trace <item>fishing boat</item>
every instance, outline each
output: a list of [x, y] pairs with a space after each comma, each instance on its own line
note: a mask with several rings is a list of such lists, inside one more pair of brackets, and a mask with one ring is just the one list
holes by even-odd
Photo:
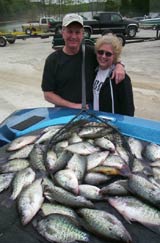
[[[104, 121], [117, 128], [120, 132], [126, 136], [134, 137], [143, 141], [148, 142], [155, 143], [160, 145], [160, 122], [158, 121], [143, 119], [142, 118], [125, 116], [117, 114], [113, 114], [104, 112], [98, 112], [91, 110], [83, 110], [54, 107], [39, 107], [37, 108], [31, 108], [19, 110], [16, 111], [7, 117], [0, 125], [0, 150], [3, 150], [7, 145], [9, 143], [16, 138], [25, 135], [41, 130], [50, 126], [61, 124], [67, 125], [73, 121], [78, 117], [83, 119], [84, 118], [90, 118], [99, 120]], [[48, 241], [43, 238], [32, 228], [32, 224], [25, 226], [25, 230], [22, 228], [16, 208], [16, 206], [8, 208], [0, 204], [0, 214], [3, 219], [1, 223], [0, 222], [1, 237], [0, 241], [5, 243], [18, 242], [22, 239], [24, 243], [32, 243], [34, 238], [34, 242], [40, 243], [47, 243]], [[121, 218], [121, 220], [123, 223], [131, 233], [133, 238], [133, 242], [137, 243], [139, 242], [144, 243], [148, 242], [153, 243], [159, 243], [159, 234], [156, 233], [137, 223], [128, 223]], [[105, 243], [106, 241], [105, 239], [93, 236], [89, 242], [90, 243]], [[102, 201], [96, 204], [97, 209], [106, 208], [111, 209], [107, 205], [106, 201], [102, 208]], [[1, 203], [2, 201], [2, 196], [5, 196], [5, 192], [0, 198]], [[9, 232], [8, 229], [12, 229]], [[107, 241], [111, 243], [112, 241]]]
[[156, 29], [158, 25], [159, 27], [160, 25], [160, 17], [156, 17], [158, 18], [151, 18], [140, 20], [139, 23], [141, 28], [147, 28]]
[[[40, 107], [36, 108], [30, 108], [26, 109], [18, 110], [13, 113], [3, 121], [0, 125], [0, 147], [10, 142], [14, 139], [21, 136], [31, 133], [49, 126], [60, 124], [65, 124], [71, 121], [74, 117], [78, 115], [81, 111], [77, 109], [62, 108], [56, 107], [57, 108], [49, 107]], [[110, 124], [118, 128], [121, 133], [127, 136], [130, 136], [149, 142], [160, 144], [160, 121], [149, 120], [141, 118], [135, 117], [131, 117], [122, 115], [103, 112], [97, 112], [92, 110], [88, 110], [86, 114], [86, 111], [82, 112], [83, 117], [88, 116], [88, 113], [106, 121]]]

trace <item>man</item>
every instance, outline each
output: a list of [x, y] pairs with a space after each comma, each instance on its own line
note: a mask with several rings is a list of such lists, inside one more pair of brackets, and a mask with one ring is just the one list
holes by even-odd
[[[44, 96], [47, 101], [56, 105], [57, 106], [79, 109], [83, 108], [82, 107], [82, 44], [84, 30], [83, 25], [83, 18], [76, 14], [68, 14], [63, 18], [62, 27], [62, 34], [65, 44], [63, 48], [54, 52], [47, 57], [45, 64], [43, 73], [42, 86], [41, 86], [44, 93]], [[87, 109], [89, 104], [92, 104], [92, 87], [95, 76], [95, 69], [97, 65], [96, 57], [94, 47], [90, 46], [86, 46], [85, 51], [85, 73], [86, 91], [86, 95]], [[115, 77], [117, 83], [122, 80], [123, 80], [125, 73], [123, 66], [121, 64], [117, 64], [115, 69], [113, 73], [113, 77]]]

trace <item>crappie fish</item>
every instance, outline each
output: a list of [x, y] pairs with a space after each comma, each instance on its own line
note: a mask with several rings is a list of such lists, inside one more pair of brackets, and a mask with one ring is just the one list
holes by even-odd
[[132, 168], [132, 173], [143, 173], [147, 175], [152, 175], [153, 173], [151, 168], [149, 164], [142, 160], [137, 158], [135, 158], [133, 159]]
[[116, 151], [121, 158], [128, 164], [130, 163], [131, 159], [130, 160], [131, 155], [128, 150], [124, 148], [124, 147], [120, 145], [116, 145]]
[[105, 149], [111, 152], [114, 152], [115, 150], [115, 145], [109, 140], [107, 138], [101, 137], [102, 138], [98, 138], [94, 140], [94, 143], [98, 146], [103, 149]]
[[76, 196], [73, 194], [67, 191], [60, 187], [55, 186], [55, 187], [49, 190], [47, 191], [49, 192], [45, 192], [45, 197], [50, 200], [52, 201], [53, 200], [58, 202], [64, 205], [75, 208], [80, 207], [89, 207], [93, 208], [94, 206], [92, 202], [81, 196]]
[[68, 140], [65, 140], [61, 141], [56, 144], [54, 149], [57, 154], [62, 152], [68, 145]]
[[0, 172], [2, 173], [15, 172], [23, 169], [28, 167], [30, 164], [28, 159], [12, 159], [14, 160], [9, 160], [9, 161], [0, 166]]
[[52, 168], [50, 169], [52, 173], [55, 173], [60, 170], [64, 168], [65, 167], [72, 156], [72, 153], [68, 151], [64, 150], [61, 154], [54, 162], [52, 165]]
[[26, 146], [26, 145], [34, 143], [38, 137], [38, 135], [27, 135], [29, 136], [25, 136], [19, 137], [15, 139], [11, 142], [10, 143], [7, 149], [7, 151], [12, 151], [20, 149]]
[[58, 185], [71, 192], [77, 195], [79, 190], [79, 187], [78, 180], [74, 172], [70, 169], [65, 169], [58, 171], [54, 176], [55, 181]]
[[112, 127], [112, 126], [105, 123], [89, 122], [87, 123], [86, 123], [80, 131], [79, 134], [80, 137], [85, 138], [93, 138], [93, 139], [101, 137], [106, 135], [112, 132], [114, 132], [115, 128]]
[[106, 182], [111, 179], [111, 176], [96, 172], [90, 172], [86, 174], [84, 178], [84, 183], [92, 185], [99, 185]]
[[150, 164], [151, 167], [156, 167], [160, 168], [160, 159], [157, 160], [151, 163]]
[[128, 197], [122, 196], [124, 197], [112, 197], [108, 198], [108, 202], [125, 218], [128, 222], [133, 221], [134, 221], [138, 222], [155, 232], [159, 234], [160, 234], [160, 211], [154, 207], [150, 206], [147, 204], [136, 198], [132, 196], [126, 196]]
[[144, 149], [143, 152], [144, 157], [150, 161], [152, 162], [153, 161], [159, 160], [160, 158], [160, 145], [155, 144], [151, 143], [149, 144], [147, 144]]
[[121, 156], [121, 157], [125, 162], [129, 164], [131, 159], [133, 156], [131, 152], [130, 146], [129, 145], [127, 141], [124, 136], [121, 136], [123, 135], [117, 132], [113, 134], [112, 142], [115, 144], [115, 148], [117, 148], [115, 150], [117, 154]]
[[113, 167], [109, 166], [107, 166], [101, 165], [103, 166], [98, 166], [90, 170], [89, 172], [95, 172], [102, 173], [106, 175], [119, 175], [128, 176], [130, 173], [129, 167], [125, 165], [121, 168], [120, 169], [118, 168]]
[[159, 182], [160, 185], [160, 168], [158, 167], [154, 167], [152, 168], [154, 179], [155, 177], [155, 180]]
[[115, 181], [111, 183], [106, 186], [102, 187], [100, 190], [100, 194], [105, 195], [111, 195], [120, 196], [127, 195], [129, 194], [128, 185], [128, 180], [119, 180]]
[[99, 165], [102, 165], [104, 161], [108, 156], [109, 155], [109, 151], [99, 151], [101, 152], [96, 152], [87, 156], [87, 170], [89, 170]]
[[45, 216], [51, 214], [55, 213], [60, 214], [67, 215], [71, 217], [75, 220], [77, 220], [77, 216], [78, 217], [76, 213], [72, 208], [56, 203], [52, 203], [54, 202], [50, 203], [43, 203], [41, 207], [41, 209], [43, 213]]
[[69, 161], [68, 162], [66, 168], [68, 168], [72, 170], [72, 172], [73, 170], [77, 178], [79, 183], [81, 183], [85, 175], [86, 170], [87, 166], [87, 161], [86, 157], [78, 154], [73, 154], [73, 155]]
[[35, 144], [32, 150], [29, 155], [30, 163], [31, 167], [39, 171], [46, 171], [46, 168], [44, 164], [44, 151], [45, 147], [43, 145], [39, 144]]
[[103, 197], [100, 193], [100, 189], [96, 186], [84, 184], [80, 184], [82, 185], [79, 185], [79, 194], [84, 197], [91, 200], [102, 200], [103, 198]]
[[55, 184], [54, 184], [53, 180], [52, 180], [46, 176], [43, 176], [42, 185], [45, 193], [45, 189], [46, 190], [54, 188]]
[[48, 128], [44, 129], [44, 130], [39, 138], [40, 139], [37, 139], [36, 143], [40, 143], [38, 144], [43, 143], [44, 143], [48, 141], [50, 140], [48, 139], [51, 139], [54, 135], [54, 133], [55, 135], [57, 131], [58, 132], [61, 127], [54, 126], [56, 127], [53, 126], [51, 127], [50, 127], [47, 129]]
[[36, 174], [30, 167], [28, 167], [26, 168], [21, 170], [17, 172], [13, 180], [12, 185], [12, 189], [13, 187], [12, 193], [10, 198], [13, 200], [15, 200], [20, 193], [22, 189], [26, 186], [30, 184], [34, 181]]
[[158, 186], [149, 181], [149, 179], [148, 179], [143, 176], [136, 174], [131, 174], [129, 177], [128, 182], [128, 186], [132, 193], [136, 194], [137, 195], [145, 200], [158, 207], [159, 209], [160, 207], [160, 187], [156, 187]]
[[68, 140], [68, 143], [71, 144], [79, 142], [82, 142], [84, 140], [81, 138], [80, 137], [76, 132], [73, 132], [71, 136]]
[[35, 223], [35, 227], [40, 234], [47, 240], [52, 242], [69, 243], [80, 241], [85, 242], [89, 242], [89, 235], [80, 229], [80, 227], [69, 217], [65, 215], [57, 214], [51, 214], [38, 221], [39, 222]]
[[119, 155], [111, 154], [103, 161], [103, 165], [106, 166], [114, 167], [120, 169], [122, 169], [124, 165], [127, 166], [128, 166], [125, 162]]
[[40, 209], [43, 202], [44, 201], [42, 183], [42, 179], [37, 179], [30, 185], [24, 189], [22, 191], [19, 198], [18, 203], [18, 208], [20, 215], [22, 225], [25, 225], [29, 223], [39, 210]]
[[96, 152], [100, 150], [99, 148], [92, 145], [91, 143], [87, 142], [80, 142], [78, 143], [72, 144], [65, 148], [67, 150], [73, 153], [76, 153], [82, 155], [88, 155], [92, 153]]
[[1, 192], [7, 189], [10, 185], [14, 177], [15, 173], [6, 173], [4, 174], [0, 174], [0, 192]]
[[24, 159], [28, 158], [28, 157], [30, 153], [33, 148], [34, 144], [30, 144], [28, 145], [27, 145], [24, 147], [18, 150], [17, 150], [13, 153], [9, 155], [9, 160], [16, 159]]
[[132, 154], [138, 159], [142, 159], [142, 157], [143, 145], [141, 141], [132, 137], [129, 137], [128, 139], [128, 143], [130, 147]]
[[46, 168], [48, 168], [48, 170], [52, 170], [54, 167], [55, 163], [57, 159], [57, 155], [56, 154], [53, 150], [51, 150], [47, 151], [47, 153], [45, 163]]
[[123, 225], [120, 220], [118, 220], [115, 216], [111, 214], [106, 212], [107, 211], [92, 209], [85, 208], [83, 209], [79, 209], [78, 212], [82, 217], [82, 218], [87, 225], [91, 232], [102, 236], [108, 239], [116, 240], [126, 242], [132, 242], [131, 236], [130, 235]]

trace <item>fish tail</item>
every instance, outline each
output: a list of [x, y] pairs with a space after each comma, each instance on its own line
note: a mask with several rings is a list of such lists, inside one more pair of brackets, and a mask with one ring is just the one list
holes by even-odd
[[128, 165], [126, 164], [124, 164], [120, 170], [120, 175], [128, 177], [131, 175], [131, 171]]

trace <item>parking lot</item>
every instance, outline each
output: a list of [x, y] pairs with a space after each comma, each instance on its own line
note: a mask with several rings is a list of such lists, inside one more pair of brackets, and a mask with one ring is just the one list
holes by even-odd
[[[41, 85], [41, 80], [45, 59], [48, 55], [50, 53], [54, 51], [51, 44], [52, 40], [52, 37], [45, 39], [38, 38], [22, 40], [16, 40], [15, 44], [7, 44], [7, 46], [0, 49], [0, 93], [0, 121], [4, 120], [7, 116], [16, 110], [34, 107], [53, 106], [44, 100], [40, 85]], [[160, 120], [160, 45], [160, 40], [154, 40], [135, 43], [126, 44], [123, 51], [122, 60], [124, 62], [127, 72], [131, 78], [133, 86], [136, 110], [135, 116], [147, 119]], [[141, 30], [138, 34], [139, 37], [155, 37], [156, 34], [156, 30]]]

